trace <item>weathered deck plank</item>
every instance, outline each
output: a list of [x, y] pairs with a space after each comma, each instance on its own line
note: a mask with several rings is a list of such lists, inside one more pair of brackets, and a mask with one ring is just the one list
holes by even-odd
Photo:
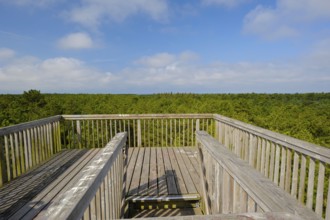
[[163, 160], [162, 151], [160, 147], [158, 147], [156, 148], [157, 152], [157, 155], [156, 153], [157, 159], [157, 180], [158, 186], [157, 184], [158, 190], [158, 195], [166, 195], [168, 194], [166, 178], [165, 173], [164, 161]]
[[133, 155], [128, 155], [130, 159], [128, 164], [127, 175], [128, 196], [132, 196], [136, 197], [141, 196], [181, 195], [190, 194], [200, 194], [200, 180], [198, 172], [198, 162], [196, 155], [197, 150], [193, 147], [148, 147], [146, 148], [134, 148], [134, 150], [129, 150], [128, 153]]
[[67, 169], [62, 171], [64, 172], [50, 184], [40, 193], [36, 197], [29, 201], [25, 201], [28, 202], [9, 219], [19, 219], [23, 216], [27, 219], [32, 219], [41, 211], [50, 204], [56, 202], [55, 198], [58, 193], [64, 190], [65, 192], [67, 189], [67, 184], [71, 181], [73, 177], [79, 173], [82, 169], [99, 151], [99, 149], [92, 149], [94, 150], [85, 151], [86, 153], [80, 156], [80, 158], [71, 166]]
[[140, 148], [138, 153], [136, 162], [134, 168], [134, 170], [132, 174], [132, 178], [130, 188], [128, 192], [129, 195], [136, 195], [138, 192], [139, 185], [140, 181], [142, 165], [143, 161], [144, 153], [144, 148]]
[[173, 151], [173, 148], [167, 148], [173, 171], [176, 182], [177, 188], [179, 194], [188, 194], [188, 193], [185, 182], [183, 177], [179, 166], [178, 163], [177, 159]]
[[61, 152], [56, 155], [51, 159], [38, 167], [28, 172], [14, 180], [0, 189], [1, 198], [0, 201], [0, 219], [18, 219], [22, 217], [31, 218], [31, 219], [42, 209], [49, 203], [50, 203], [56, 194], [56, 192], [61, 190], [66, 183], [62, 181], [66, 175], [71, 174], [71, 170], [75, 168], [74, 164], [78, 164], [86, 157], [95, 155], [98, 150], [79, 150], [69, 150]]
[[155, 148], [151, 148], [150, 151], [150, 164], [149, 181], [149, 190], [148, 195], [158, 195], [157, 180], [157, 157], [156, 153], [157, 149]]

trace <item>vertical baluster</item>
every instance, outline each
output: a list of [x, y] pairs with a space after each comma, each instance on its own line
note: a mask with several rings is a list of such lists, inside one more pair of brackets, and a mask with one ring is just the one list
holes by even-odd
[[282, 146], [282, 153], [281, 164], [280, 179], [280, 188], [284, 189], [285, 185], [285, 177], [286, 169], [285, 171], [286, 165], [286, 148]]
[[139, 118], [137, 121], [137, 141], [138, 147], [141, 147], [142, 143], [141, 136], [141, 122]]
[[170, 146], [173, 147], [173, 126], [172, 128], [173, 124], [172, 126], [173, 122], [172, 124], [173, 120], [174, 119], [170, 119]]
[[265, 175], [265, 168], [266, 152], [266, 140], [262, 138], [261, 139], [262, 144], [261, 147], [261, 167], [260, 169], [261, 173]]
[[319, 162], [319, 167], [318, 180], [317, 187], [316, 204], [315, 211], [318, 216], [321, 217], [322, 217], [323, 211], [323, 198], [324, 188], [324, 184], [325, 178], [324, 180], [325, 172], [325, 166], [323, 162]]
[[75, 125], [74, 127], [74, 121], [71, 121], [71, 126], [72, 138], [70, 142], [70, 149], [71, 149], [75, 148], [74, 144], [75, 146], [75, 130], [74, 132], [75, 128], [74, 130]]
[[269, 163], [270, 155], [270, 142], [266, 140], [265, 139], [266, 145], [266, 152], [265, 167], [265, 175], [268, 179], [269, 175], [269, 165], [270, 161]]
[[24, 130], [23, 133], [23, 144], [24, 148], [25, 164], [25, 169], [26, 171], [29, 170], [29, 155], [28, 148], [27, 135], [27, 131], [29, 130]]
[[15, 152], [14, 147], [13, 134], [10, 134], [9, 137], [10, 141], [10, 145], [12, 160], [12, 169], [13, 177], [14, 179], [17, 175], [17, 168], [16, 163]]
[[134, 119], [133, 122], [133, 146], [135, 147], [137, 146], [136, 142], [137, 144], [136, 140], [137, 136], [136, 125], [136, 119]]
[[187, 130], [186, 135], [186, 140], [187, 138], [186, 142], [186, 146], [191, 146], [190, 142], [189, 138], [190, 140], [190, 126], [189, 125], [190, 119], [188, 119], [190, 118], [186, 119]]
[[299, 164], [299, 155], [295, 150], [294, 154], [293, 171], [292, 176], [292, 180], [291, 195], [295, 198], [297, 198], [297, 190], [298, 180]]
[[237, 182], [237, 181], [234, 180], [233, 189], [233, 213], [239, 213], [239, 212], [241, 208], [241, 206], [240, 201], [241, 203], [240, 196], [240, 190], [241, 188]]
[[48, 158], [52, 156], [54, 152], [53, 147], [52, 136], [53, 138], [52, 133], [52, 126], [51, 124], [47, 124], [46, 127], [47, 144], [49, 150], [48, 151]]
[[141, 137], [143, 137], [142, 142], [142, 146], [145, 147], [146, 147], [146, 130], [145, 126], [146, 128], [145, 121], [146, 121], [144, 118], [143, 123], [143, 128], [142, 132], [143, 136]]
[[32, 161], [34, 162], [33, 165], [34, 166], [37, 164], [39, 164], [39, 158], [38, 143], [36, 128], [32, 128], [33, 133], [32, 131], [33, 139], [32, 137], [33, 145], [33, 155], [35, 159]]
[[[114, 136], [118, 133], [117, 128], [118, 130], [117, 120], [116, 118], [114, 121]], [[141, 129], [141, 126], [140, 127]]]
[[298, 200], [303, 204], [304, 204], [305, 190], [305, 186], [306, 170], [306, 156], [302, 154], [301, 157], [301, 161], [300, 174], [299, 183]]
[[228, 214], [230, 211], [230, 204], [229, 206], [230, 200], [230, 193], [231, 195], [230, 186], [230, 176], [227, 171], [223, 169], [223, 186], [222, 193], [223, 191], [222, 201], [222, 213], [224, 214]]
[[243, 131], [245, 132], [243, 132], [244, 144], [244, 160], [248, 162], [249, 162], [249, 136], [248, 132]]
[[275, 154], [275, 144], [272, 142], [270, 142], [271, 148], [270, 162], [269, 173], [269, 177], [271, 181], [273, 181], [274, 175], [274, 170]]
[[275, 163], [274, 174], [274, 178], [273, 182], [277, 185], [279, 185], [279, 178], [280, 162], [280, 150], [281, 150], [279, 145], [277, 144], [275, 145], [276, 149]]
[[15, 152], [16, 168], [16, 172], [17, 176], [20, 176], [21, 174], [21, 166], [20, 155], [21, 153], [19, 148], [18, 135], [16, 131], [14, 134], [14, 138]]
[[182, 119], [182, 139], [183, 141], [182, 146], [185, 146], [185, 130], [186, 132], [185, 125], [185, 119]]
[[9, 182], [12, 178], [11, 164], [10, 157], [10, 153], [11, 155], [8, 141], [8, 137], [6, 134], [4, 137], [5, 144], [6, 158], [7, 177], [7, 179]]
[[30, 169], [33, 165], [33, 152], [32, 148], [33, 146], [31, 138], [31, 131], [29, 128], [27, 131], [27, 139], [28, 147], [29, 163], [29, 167]]
[[153, 140], [153, 147], [157, 146], [155, 144], [155, 122], [153, 118], [152, 120], [152, 128], [153, 136], [152, 134]]
[[109, 127], [110, 137], [110, 141], [113, 137], [113, 119], [110, 119], [109, 122], [109, 126], [110, 128]]
[[167, 148], [169, 146], [168, 137], [168, 119], [165, 119], [166, 126], [165, 127], [166, 134], [165, 141]]
[[255, 136], [250, 133], [249, 136], [249, 165], [252, 165], [250, 166], [255, 167], [255, 159], [256, 149]]
[[257, 136], [256, 135], [257, 141], [257, 163], [256, 168], [259, 172], [261, 169], [261, 163], [262, 147], [262, 143], [261, 138], [260, 138]]
[[24, 143], [23, 136], [23, 131], [19, 131], [18, 135], [19, 143], [20, 155], [20, 159], [21, 173], [25, 173], [26, 172], [25, 165], [25, 151], [23, 141]]
[[315, 162], [314, 158], [310, 158], [309, 161], [308, 181], [307, 195], [307, 199], [306, 206], [311, 209], [313, 208], [313, 203], [314, 187], [315, 169]]
[[160, 136], [161, 142], [160, 142], [162, 147], [165, 146], [163, 141], [164, 137], [163, 139], [164, 135], [164, 131], [163, 133], [164, 127], [164, 119], [160, 119], [161, 121], [161, 131]]
[[178, 134], [179, 140], [179, 146], [183, 146], [181, 143], [181, 134], [182, 136], [181, 131], [181, 121], [179, 117], [178, 122], [178, 124], [179, 128], [178, 126], [179, 130]]
[[128, 126], [127, 124], [128, 128], [127, 127], [128, 131], [127, 129], [128, 135], [128, 147], [129, 147], [133, 146], [130, 144], [132, 144], [131, 139], [131, 130], [130, 121], [132, 120], [128, 120]]
[[191, 119], [191, 139], [190, 146], [194, 146], [194, 119]]
[[101, 133], [100, 131], [101, 139], [101, 147], [105, 147], [105, 143], [106, 144], [104, 139], [105, 137], [104, 131], [104, 127], [103, 123], [104, 125], [104, 120], [100, 120], [101, 128]]
[[174, 119], [174, 145], [176, 148], [177, 144], [177, 122], [176, 124], [177, 119]]
[[291, 172], [292, 162], [292, 154], [291, 149], [288, 148], [287, 150], [287, 154], [286, 169], [285, 186], [285, 191], [289, 193], [290, 193], [291, 179], [291, 174], [292, 170]]
[[43, 162], [47, 157], [48, 151], [47, 147], [46, 136], [45, 125], [42, 125], [41, 127], [40, 125], [41, 139], [43, 151], [43, 157], [44, 155]]

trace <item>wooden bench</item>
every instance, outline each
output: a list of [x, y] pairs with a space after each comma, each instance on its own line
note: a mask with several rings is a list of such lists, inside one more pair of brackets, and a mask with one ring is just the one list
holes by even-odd
[[[0, 219], [30, 219], [37, 218], [44, 219], [55, 218], [61, 214], [67, 212], [65, 218], [71, 215], [70, 210], [64, 209], [68, 208], [73, 210], [76, 205], [80, 204], [82, 198], [77, 199], [74, 195], [76, 200], [71, 200], [64, 197], [72, 192], [74, 188], [81, 190], [75, 194], [84, 196], [89, 192], [93, 193], [88, 196], [92, 199], [108, 172], [115, 161], [117, 161], [115, 157], [123, 157], [122, 150], [126, 140], [126, 134], [120, 133], [109, 142], [105, 148], [97, 149], [83, 149], [65, 150], [55, 155], [51, 159], [34, 169], [11, 181], [0, 189]], [[121, 158], [121, 164], [116, 162], [116, 167], [123, 166], [123, 158]], [[58, 206], [62, 205], [66, 206], [63, 210]], [[78, 214], [81, 217], [85, 210]], [[92, 219], [95, 212], [89, 215]], [[90, 201], [85, 201], [82, 203], [87, 203], [87, 207]]]

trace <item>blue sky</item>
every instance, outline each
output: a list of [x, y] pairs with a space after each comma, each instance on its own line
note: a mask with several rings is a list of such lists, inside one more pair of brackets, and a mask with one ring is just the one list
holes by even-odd
[[149, 93], [172, 92], [214, 93], [275, 93], [330, 92], [330, 0], [154, 0], [0, 0], [0, 93], [19, 93], [31, 89], [37, 89], [44, 93]]

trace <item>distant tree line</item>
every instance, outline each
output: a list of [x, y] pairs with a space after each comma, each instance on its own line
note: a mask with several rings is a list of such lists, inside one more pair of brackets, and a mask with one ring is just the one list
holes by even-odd
[[167, 93], [163, 94], [143, 95], [124, 94], [120, 95], [108, 94], [43, 94], [36, 90], [29, 90], [20, 95], [0, 95], [0, 127], [7, 126], [54, 115], [65, 114], [117, 114], [168, 113], [216, 113], [233, 118], [265, 128], [324, 146], [330, 147], [330, 93], [285, 94], [178, 94]]

